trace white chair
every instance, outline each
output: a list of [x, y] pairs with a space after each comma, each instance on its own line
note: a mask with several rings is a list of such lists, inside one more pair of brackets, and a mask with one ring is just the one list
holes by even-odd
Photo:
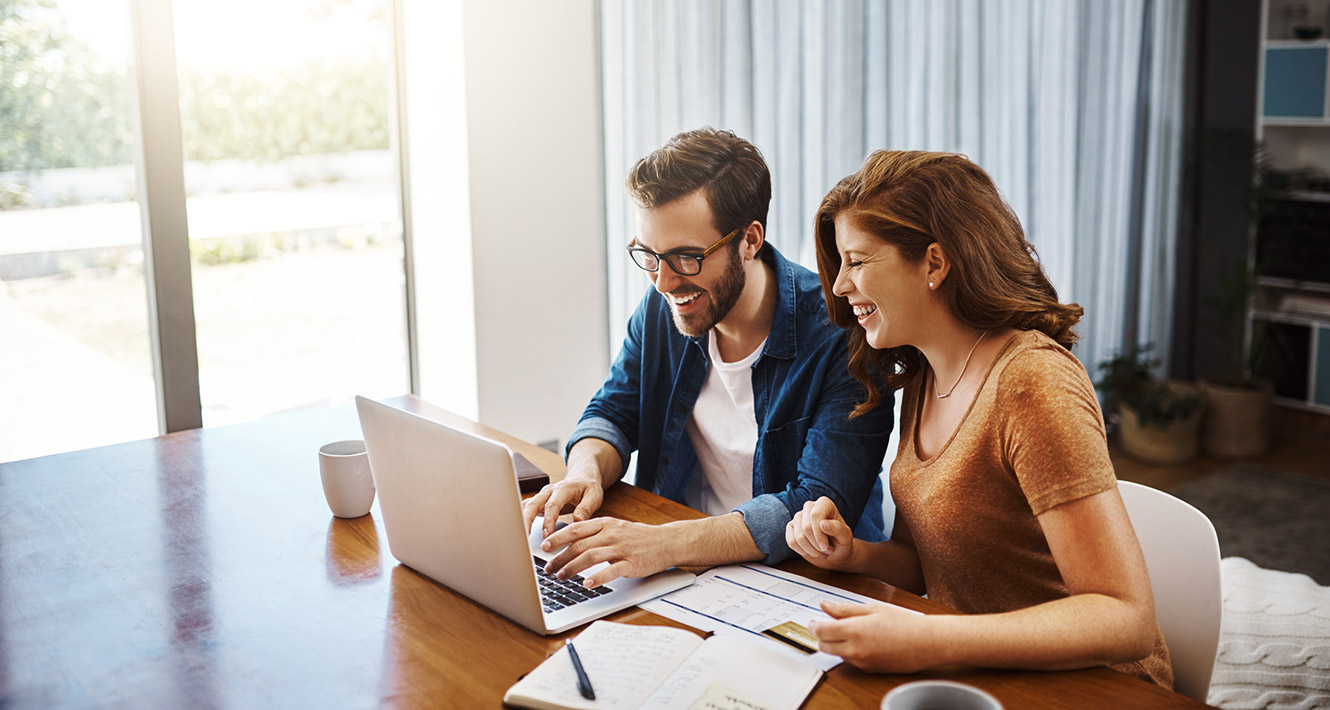
[[1216, 659], [1222, 611], [1219, 545], [1213, 525], [1205, 515], [1188, 503], [1157, 489], [1127, 481], [1119, 481], [1119, 491], [1143, 552], [1151, 583], [1157, 621], [1171, 653], [1177, 692], [1201, 702], [1206, 700]]

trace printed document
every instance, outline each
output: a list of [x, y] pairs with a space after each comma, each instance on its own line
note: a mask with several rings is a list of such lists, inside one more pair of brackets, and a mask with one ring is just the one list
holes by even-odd
[[692, 585], [640, 605], [643, 609], [719, 636], [736, 636], [755, 640], [790, 657], [827, 672], [842, 661], [840, 657], [820, 652], [808, 653], [763, 633], [792, 622], [806, 629], [811, 621], [832, 619], [819, 608], [823, 600], [841, 603], [884, 603], [877, 600], [781, 570], [758, 564], [718, 566], [699, 576]]

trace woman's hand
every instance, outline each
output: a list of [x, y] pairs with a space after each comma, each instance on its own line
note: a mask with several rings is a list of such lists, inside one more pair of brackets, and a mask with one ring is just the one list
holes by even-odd
[[930, 636], [927, 632], [928, 618], [922, 614], [887, 604], [822, 603], [821, 607], [835, 620], [812, 622], [808, 629], [819, 639], [819, 651], [839, 656], [852, 665], [868, 672], [911, 673], [938, 665], [938, 659], [930, 658]]
[[790, 548], [812, 564], [824, 569], [849, 572], [862, 572], [862, 564], [856, 558], [856, 544], [852, 531], [841, 516], [833, 502], [825, 496], [815, 501], [808, 501], [787, 526], [785, 536]]

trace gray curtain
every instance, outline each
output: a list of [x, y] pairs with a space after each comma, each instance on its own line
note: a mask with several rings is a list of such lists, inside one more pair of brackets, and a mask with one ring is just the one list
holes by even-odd
[[814, 269], [811, 220], [824, 193], [876, 148], [922, 149], [964, 152], [989, 172], [1015, 209], [1063, 301], [1078, 301], [1087, 311], [1076, 353], [1090, 369], [1127, 343], [1152, 341], [1167, 362], [1182, 124], [1185, 0], [839, 0], [602, 0], [601, 13], [612, 354], [617, 352], [627, 318], [648, 283], [621, 252], [633, 231], [633, 213], [621, 183], [633, 162], [679, 131], [704, 125], [731, 129], [760, 147], [772, 169], [774, 194], [767, 232], [772, 243], [792, 258]]

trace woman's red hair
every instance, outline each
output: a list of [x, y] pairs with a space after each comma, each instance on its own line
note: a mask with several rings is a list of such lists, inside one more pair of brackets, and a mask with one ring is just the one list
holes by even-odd
[[859, 171], [839, 181], [824, 198], [816, 216], [815, 233], [818, 270], [831, 321], [850, 332], [850, 373], [867, 388], [868, 398], [857, 406], [852, 417], [869, 411], [883, 402], [883, 386], [890, 391], [900, 389], [923, 371], [923, 355], [911, 345], [874, 351], [844, 298], [835, 296], [832, 289], [842, 263], [835, 240], [835, 218], [843, 214], [872, 236], [897, 247], [909, 262], [921, 259], [930, 243], [939, 243], [951, 262], [951, 271], [938, 290], [953, 314], [964, 324], [977, 330], [1039, 330], [1069, 350], [1077, 339], [1073, 329], [1084, 311], [1078, 304], [1061, 304], [1014, 212], [1002, 198], [989, 175], [963, 155], [917, 151], [878, 151], [869, 156]]

